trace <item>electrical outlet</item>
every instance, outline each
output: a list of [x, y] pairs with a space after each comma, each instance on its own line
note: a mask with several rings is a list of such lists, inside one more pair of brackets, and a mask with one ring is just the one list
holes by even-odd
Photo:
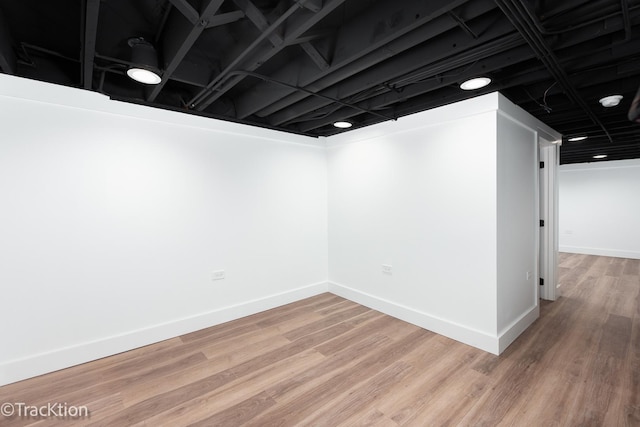
[[530, 280], [531, 276], [531, 272], [529, 271], [527, 271], [526, 274], [526, 280]]
[[392, 265], [382, 264], [382, 272], [386, 274], [392, 274]]
[[223, 270], [217, 270], [212, 273], [212, 280], [220, 280], [225, 278], [225, 271]]

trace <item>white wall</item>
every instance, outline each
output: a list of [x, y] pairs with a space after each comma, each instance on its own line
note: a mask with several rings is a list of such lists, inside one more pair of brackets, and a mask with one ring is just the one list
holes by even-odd
[[[498, 230], [502, 222], [519, 229], [528, 219], [529, 202], [519, 205], [531, 189], [522, 156], [529, 156], [529, 146], [507, 146], [512, 138], [528, 140], [530, 135], [497, 119], [502, 106], [520, 124], [531, 118], [496, 93], [333, 137], [328, 148], [319, 140], [112, 101], [93, 93], [0, 75], [0, 288], [0, 321], [3, 344], [0, 348], [0, 385], [165, 339], [330, 290], [338, 294], [480, 348], [499, 354], [532, 320], [524, 310], [531, 294], [518, 292], [523, 283], [514, 272], [529, 268], [529, 252], [504, 253], [530, 244], [528, 237], [516, 244]], [[520, 220], [500, 217], [516, 205], [525, 212]], [[226, 279], [212, 282], [211, 271], [225, 269]], [[498, 180], [511, 180], [516, 173], [522, 180], [498, 185]], [[393, 265], [391, 274], [381, 272], [381, 264]]]
[[[559, 138], [557, 134], [501, 96], [495, 93], [330, 138], [328, 153], [329, 183], [329, 284], [333, 292], [449, 337], [495, 353], [501, 352], [538, 316], [537, 291], [537, 223], [538, 135]], [[382, 270], [382, 264], [393, 266], [391, 274]]]
[[498, 246], [497, 267], [498, 271], [497, 292], [498, 299], [497, 324], [499, 336], [507, 333], [525, 316], [538, 317], [537, 276], [538, 270], [537, 266], [538, 206], [538, 194], [537, 190], [538, 166], [537, 157], [538, 147], [536, 131], [504, 114], [498, 114], [498, 174], [497, 183], [498, 189], [497, 234]]
[[[495, 296], [496, 264], [495, 112], [488, 112], [450, 122], [393, 133], [382, 137], [335, 146], [329, 149], [329, 279], [333, 283], [424, 314], [434, 323], [422, 325], [438, 332], [454, 323], [476, 331], [481, 335], [495, 332]], [[381, 264], [390, 264], [394, 268], [391, 275], [381, 272]]]
[[560, 189], [560, 251], [567, 252], [640, 259], [640, 160], [609, 161], [597, 163], [562, 165], [559, 173]]
[[[325, 150], [317, 140], [197, 117], [114, 102], [93, 93], [0, 75], [0, 256], [0, 322], [3, 342], [0, 348], [0, 385], [157, 341], [326, 291], [327, 269], [327, 187]], [[211, 272], [220, 269], [226, 270], [226, 279], [212, 282]]]

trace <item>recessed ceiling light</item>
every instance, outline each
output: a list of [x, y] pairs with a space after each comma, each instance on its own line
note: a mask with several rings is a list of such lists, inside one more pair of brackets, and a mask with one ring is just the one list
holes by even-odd
[[333, 126], [337, 128], [346, 129], [352, 127], [352, 123], [345, 121], [338, 121], [334, 123]]
[[569, 138], [568, 137], [568, 141], [571, 142], [576, 142], [584, 140], [588, 138], [587, 136], [577, 136]]
[[466, 81], [460, 84], [460, 88], [464, 90], [474, 90], [482, 88], [486, 86], [491, 83], [491, 79], [487, 77], [476, 77], [478, 78], [473, 78]]
[[623, 98], [623, 96], [621, 95], [612, 95], [601, 98], [599, 101], [603, 107], [614, 107], [618, 105]]
[[127, 75], [134, 80], [144, 84], [159, 84], [161, 81], [161, 77], [154, 72], [146, 69], [140, 68], [131, 68], [127, 70]]
[[593, 158], [596, 159], [602, 159], [607, 157], [607, 155], [605, 154], [601, 154], [597, 155], [594, 155]]

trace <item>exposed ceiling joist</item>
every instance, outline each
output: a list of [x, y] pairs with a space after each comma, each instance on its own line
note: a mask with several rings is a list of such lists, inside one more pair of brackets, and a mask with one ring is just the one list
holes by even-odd
[[184, 16], [194, 25], [199, 21], [200, 15], [196, 9], [190, 4], [188, 0], [169, 0], [174, 7], [179, 10], [182, 15]]
[[[306, 67], [298, 61], [288, 64], [277, 72], [273, 77], [281, 81], [290, 81], [294, 75], [298, 86], [307, 87], [324, 76], [330, 74], [372, 52], [379, 50], [380, 62], [383, 58], [392, 56], [395, 52], [385, 50], [384, 46], [445, 13], [451, 8], [464, 3], [465, 1], [435, 0], [430, 2], [419, 1], [413, 2], [409, 5], [391, 1], [377, 2], [354, 21], [344, 25], [339, 29], [334, 40], [329, 41], [335, 45], [331, 67], [319, 72], [316, 67]], [[269, 96], [261, 96], [268, 83], [263, 83], [258, 85], [237, 100], [238, 118], [247, 117], [270, 106], [293, 92], [282, 87], [278, 93], [269, 90]], [[302, 94], [295, 94], [294, 98], [303, 99], [308, 96]], [[264, 114], [270, 114], [274, 110], [269, 110]], [[398, 18], [390, 21], [394, 17]]]
[[531, 47], [548, 69], [555, 79], [563, 88], [565, 92], [585, 113], [596, 125], [598, 125], [612, 143], [612, 138], [609, 132], [604, 125], [580, 95], [569, 79], [565, 71], [560, 64], [555, 54], [537, 30], [540, 24], [536, 22], [535, 18], [525, 6], [516, 0], [495, 0], [497, 4]]
[[302, 1], [302, 6], [314, 13], [318, 12], [321, 10], [323, 1], [321, 0], [307, 0], [303, 2]]
[[245, 13], [241, 11], [235, 11], [231, 12], [218, 14], [210, 18], [206, 26], [207, 29], [229, 24], [237, 21], [245, 17]]
[[312, 42], [332, 36], [337, 32], [336, 28], [324, 28], [315, 31], [311, 30], [307, 32], [302, 36], [298, 37], [297, 39], [293, 39], [287, 38], [286, 42], [288, 46], [295, 45], [303, 43]]
[[[445, 14], [432, 20], [430, 25], [424, 25], [415, 30], [393, 40], [382, 49], [376, 50], [325, 76], [308, 85], [307, 88], [317, 91], [327, 90], [329, 96], [347, 97], [387, 81], [392, 78], [430, 63], [434, 60], [446, 58], [456, 51], [461, 51], [477, 42], [461, 32], [447, 36], [437, 37], [455, 28], [458, 25]], [[266, 109], [259, 111], [257, 115], [269, 115], [270, 124], [281, 124], [287, 122], [324, 105], [318, 101], [295, 93], [284, 97]], [[466, 12], [470, 18], [481, 16], [494, 7], [489, 3], [483, 7], [471, 8]], [[486, 41], [505, 33], [494, 30], [501, 27], [490, 25], [494, 22], [489, 20], [484, 26], [490, 29], [489, 37], [485, 37], [481, 40]], [[243, 102], [254, 103], [242, 96], [236, 103], [239, 113], [243, 112]], [[423, 43], [425, 40], [433, 40], [435, 45]], [[387, 55], [390, 51], [396, 54], [391, 58]], [[255, 90], [247, 93], [255, 94]], [[455, 51], [451, 50], [455, 44]], [[360, 81], [367, 82], [363, 85]]]
[[83, 87], [86, 89], [91, 89], [93, 84], [93, 77], [95, 56], [96, 42], [98, 30], [98, 22], [100, 6], [100, 0], [87, 0], [86, 5], [84, 27], [83, 57], [82, 70], [82, 75]]
[[182, 17], [176, 16], [168, 22], [164, 32], [163, 41], [165, 63], [164, 70], [161, 82], [153, 88], [148, 98], [148, 102], [153, 102], [159, 94], [201, 34], [207, 27], [208, 22], [215, 14], [219, 9], [224, 0], [209, 0], [204, 9], [201, 15], [195, 24], [185, 21]]
[[[418, 80], [414, 83], [404, 83], [411, 86], [410, 90], [405, 90], [403, 85], [389, 87], [379, 93], [375, 93], [356, 104], [362, 108], [377, 111], [390, 111], [390, 107], [411, 98], [432, 92], [444, 87], [451, 86], [457, 88], [459, 82], [479, 74], [485, 74], [530, 58], [535, 57], [529, 48], [508, 36], [501, 40], [491, 43], [480, 45], [468, 52], [463, 52], [448, 60], [446, 64], [457, 64], [457, 68], [452, 68], [437, 61], [421, 70], [426, 75], [441, 76], [437, 78], [432, 78], [422, 81]], [[301, 125], [300, 130], [306, 132], [331, 124], [338, 120], [353, 117], [352, 115], [334, 113], [320, 120], [306, 121]], [[513, 48], [504, 50], [504, 44], [512, 44]], [[493, 91], [496, 87], [488, 89]]]
[[0, 68], [4, 73], [11, 74], [16, 74], [17, 61], [16, 56], [13, 50], [11, 37], [3, 15], [2, 10], [0, 10]]
[[318, 66], [319, 69], [324, 70], [329, 69], [330, 65], [324, 57], [318, 50], [311, 42], [304, 42], [299, 44], [300, 46], [314, 63]]
[[[262, 35], [236, 56], [226, 67], [208, 86], [193, 97], [189, 104], [201, 111], [245, 78], [244, 76], [237, 76], [225, 82], [225, 86], [221, 85], [227, 74], [234, 70], [234, 68], [242, 63], [244, 71], [254, 71], [275, 55], [289, 43], [297, 39], [347, 0], [326, 0], [321, 10], [315, 13], [309, 12], [297, 15], [288, 22], [286, 35], [282, 45], [266, 51], [256, 52], [254, 51], [262, 39], [268, 35], [263, 32]], [[282, 22], [276, 21], [271, 27], [279, 26]], [[283, 16], [285, 20], [291, 15]], [[292, 15], [296, 10], [290, 11]], [[299, 8], [295, 4], [293, 8]]]
[[[261, 33], [268, 32], [270, 24], [268, 20], [256, 6], [249, 0], [232, 0], [238, 7], [257, 28]], [[283, 43], [283, 37], [276, 30], [269, 31], [267, 37], [275, 47], [281, 46]]]

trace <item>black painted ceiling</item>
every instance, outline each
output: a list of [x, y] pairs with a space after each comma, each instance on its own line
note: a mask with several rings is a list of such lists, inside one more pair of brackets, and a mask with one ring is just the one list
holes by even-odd
[[[589, 162], [595, 154], [608, 154], [607, 160], [640, 158], [640, 124], [630, 122], [626, 115], [640, 82], [640, 0], [176, 0], [3, 0], [0, 4], [0, 69], [5, 73], [96, 91], [117, 99], [314, 136], [343, 132], [332, 125], [336, 120], [349, 120], [357, 128], [496, 90], [566, 136], [560, 155], [562, 163]], [[130, 80], [125, 73], [131, 62], [129, 39], [140, 36], [157, 47], [162, 83], [150, 87]], [[469, 92], [459, 89], [460, 82], [481, 74], [493, 80], [486, 88]], [[597, 100], [612, 93], [625, 96], [618, 107], [604, 109]], [[590, 137], [579, 143], [565, 141], [574, 134]]]

